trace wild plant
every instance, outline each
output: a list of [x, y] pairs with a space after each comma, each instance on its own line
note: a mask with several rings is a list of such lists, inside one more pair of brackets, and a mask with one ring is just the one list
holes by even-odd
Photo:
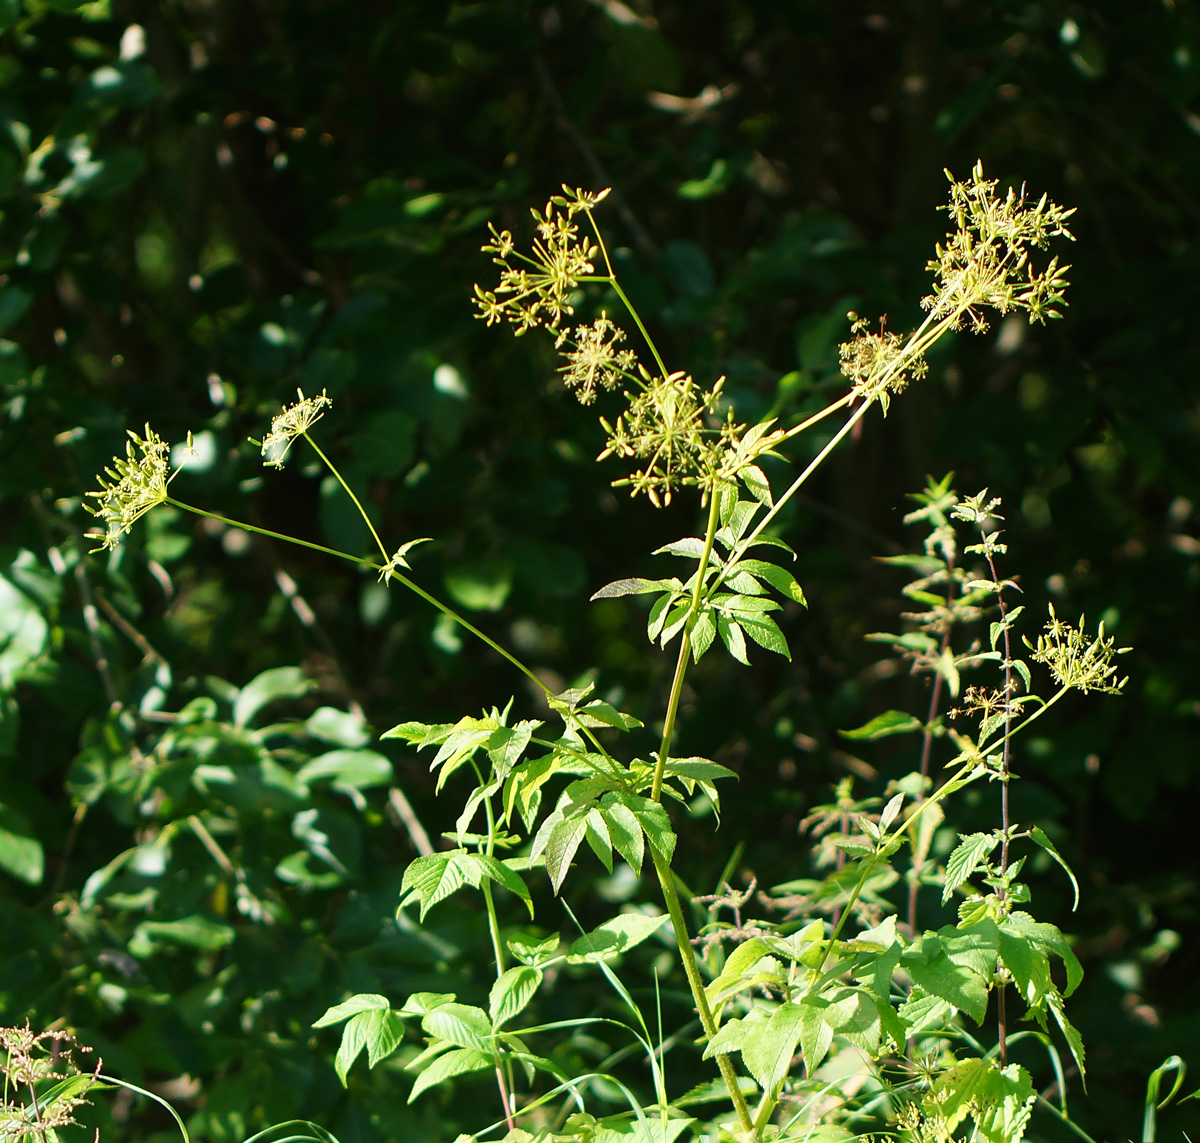
[[[931, 683], [921, 716], [889, 710], [848, 735], [865, 740], [910, 733], [919, 744], [916, 768], [875, 798], [858, 799], [848, 783], [812, 820], [828, 872], [775, 886], [760, 896], [767, 918], [747, 920], [750, 894], [723, 883], [703, 897], [686, 890], [672, 814], [702, 798], [719, 811], [719, 784], [734, 774], [710, 758], [676, 753], [679, 710], [689, 670], [717, 646], [747, 666], [754, 646], [791, 658], [783, 619], [807, 601], [787, 563], [796, 557], [779, 531], [780, 512], [875, 405], [886, 416], [892, 400], [925, 374], [931, 346], [954, 329], [985, 330], [987, 311], [1024, 314], [1034, 323], [1061, 315], [1068, 267], [1038, 258], [1053, 237], [1069, 238], [1070, 211], [985, 178], [979, 164], [964, 182], [950, 177], [949, 233], [927, 265], [934, 280], [921, 325], [904, 336], [850, 313], [850, 336], [839, 351], [848, 391], [799, 423], [741, 423], [718, 378], [708, 385], [668, 365], [617, 276], [596, 213], [606, 194], [565, 189], [534, 214], [531, 246], [493, 225], [485, 248], [500, 271], [496, 285], [474, 289], [478, 315], [487, 323], [548, 332], [561, 356], [561, 381], [585, 405], [611, 400], [598, 459], [630, 464], [612, 483], [661, 507], [685, 493], [697, 498], [699, 529], [657, 550], [684, 567], [655, 579], [624, 577], [597, 590], [593, 599], [650, 596], [647, 639], [676, 656], [657, 740], [638, 751], [640, 722], [588, 682], [555, 694], [528, 665], [414, 581], [409, 557], [422, 538], [388, 546], [312, 433], [330, 398], [303, 396], [277, 416], [261, 445], [264, 463], [278, 467], [301, 437], [343, 486], [369, 527], [379, 558], [367, 560], [304, 541], [304, 546], [355, 562], [412, 591], [504, 656], [544, 693], [544, 710], [521, 710], [513, 696], [450, 724], [405, 720], [382, 736], [430, 753], [437, 790], [461, 783], [465, 792], [446, 848], [417, 857], [404, 871], [399, 910], [423, 924], [432, 909], [463, 888], [478, 891], [493, 954], [486, 1000], [439, 992], [352, 996], [330, 1007], [315, 1027], [343, 1026], [334, 1066], [343, 1082], [362, 1053], [374, 1068], [415, 1035], [426, 1045], [405, 1067], [415, 1074], [408, 1101], [472, 1073], [493, 1077], [496, 1121], [466, 1139], [500, 1134], [506, 1140], [672, 1141], [684, 1134], [751, 1141], [848, 1139], [872, 1130], [881, 1138], [1021, 1143], [1037, 1098], [1028, 1069], [1009, 1056], [1021, 1038], [1040, 1041], [1062, 1079], [1061, 1038], [1082, 1078], [1085, 1049], [1065, 1010], [1082, 970], [1066, 936], [1030, 913], [1023, 842], [1067, 867], [1042, 828], [1012, 821], [1009, 798], [1016, 738], [1071, 690], [1119, 693], [1114, 640], [1051, 614], [1035, 641], [1019, 640], [1015, 581], [1001, 576], [1000, 501], [986, 492], [960, 499], [947, 477], [924, 490], [910, 519], [929, 526], [922, 553], [893, 560], [915, 572], [907, 631], [877, 635]], [[614, 1022], [592, 1013], [530, 1022], [537, 997], [564, 971], [591, 967], [624, 1007], [623, 1032], [647, 1065], [650, 1096], [615, 1069], [622, 1049], [591, 1071], [569, 1070], [543, 1038]], [[557, 923], [537, 930], [533, 876], [543, 870], [556, 896], [589, 851], [606, 870], [652, 871], [665, 911], [625, 910], [568, 940]], [[211, 516], [170, 496], [169, 449], [147, 425], [92, 495], [101, 548], [113, 548], [141, 515], [162, 503]], [[668, 928], [698, 1022], [668, 1035], [617, 972], [624, 954]], [[999, 826], [960, 837], [943, 865], [933, 856], [953, 796], [977, 782], [997, 786]], [[683, 1096], [670, 1090], [665, 1059], [697, 1034], [715, 1081]], [[781, 462], [804, 434], [817, 440], [778, 491], [762, 461]], [[921, 922], [957, 898], [957, 921], [931, 929]], [[960, 646], [960, 633], [986, 621], [988, 636]], [[1036, 668], [1051, 676], [1044, 698], [1035, 688]], [[629, 1110], [603, 1115], [615, 1091]], [[994, 1007], [996, 1035], [977, 1031]], [[1035, 1027], [1012, 1031], [1017, 1008]], [[965, 675], [987, 671], [990, 681], [963, 685]]]

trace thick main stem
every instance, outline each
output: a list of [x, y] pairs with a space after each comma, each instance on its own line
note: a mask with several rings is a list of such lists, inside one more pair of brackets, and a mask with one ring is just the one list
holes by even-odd
[[[669, 861], [651, 846], [651, 854], [663, 896], [670, 918], [684, 969], [706, 1040], [711, 1041], [717, 1034], [717, 1023], [708, 1002], [677, 891]], [[748, 1138], [753, 1134], [754, 1124], [728, 1054], [716, 1055], [717, 1064], [727, 1088], [742, 1130]]]
[[[650, 796], [656, 802], [661, 800], [663, 778], [673, 738], [676, 718], [691, 649], [690, 631], [698, 610], [719, 517], [718, 497], [714, 494], [710, 501], [704, 546], [697, 568], [689, 614], [683, 629]], [[687, 925], [675, 886], [669, 860], [651, 846], [651, 852], [660, 887], [671, 921], [680, 956], [706, 1040], [711, 1041], [717, 1034], [717, 1024], [707, 998]], [[743, 1132], [749, 1137], [755, 1127], [728, 1055], [718, 1054], [716, 1059]]]
[[[1000, 774], [1002, 829], [1000, 875], [1002, 879], [1007, 872], [1009, 861], [1010, 827], [1010, 805], [1009, 801], [1011, 705], [1013, 683], [1011, 642], [1006, 605], [992, 554], [987, 548], [988, 540], [984, 534], [985, 556], [996, 592], [1001, 619], [1005, 652], [1004, 673], [1005, 733]], [[998, 1044], [1001, 1067], [1006, 1067], [1008, 1062], [1006, 986], [1001, 982], [997, 994]], [[1005, 890], [1002, 885], [997, 894], [1003, 902]]]

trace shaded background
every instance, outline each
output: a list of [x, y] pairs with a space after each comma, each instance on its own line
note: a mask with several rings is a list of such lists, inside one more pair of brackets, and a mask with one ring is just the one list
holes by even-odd
[[[842, 391], [835, 357], [849, 307], [910, 329], [928, 286], [923, 266], [944, 231], [945, 166], [962, 176], [982, 157], [988, 174], [1078, 207], [1067, 319], [1031, 332], [1018, 321], [938, 346], [928, 378], [867, 424], [796, 501], [786, 524], [811, 609], [785, 618], [796, 657], [743, 669], [710, 656], [693, 675], [680, 741], [739, 770], [719, 834], [683, 823], [697, 890], [709, 889], [742, 839], [739, 873], [773, 884], [806, 872], [799, 822], [849, 772], [867, 793], [913, 765], [900, 751], [847, 750], [836, 731], [925, 694], [862, 636], [898, 623], [900, 577], [871, 559], [919, 544], [900, 519], [928, 472], [1004, 497], [1010, 555], [1033, 616], [1052, 598], [1061, 614], [1106, 620], [1132, 677], [1122, 701], [1079, 700], [1019, 752], [1016, 814], [1043, 824], [1082, 877], [1080, 912], [1057, 877], [1036, 881], [1035, 912], [1076, 935], [1088, 977], [1071, 1010], [1089, 1046], [1090, 1093], [1072, 1111], [1102, 1140], [1137, 1133], [1146, 1074], [1173, 1052], [1200, 1064], [1195, 816], [1200, 721], [1198, 271], [1200, 52], [1193, 3], [528, 2], [0, 1], [0, 695], [0, 919], [0, 1020], [69, 1021], [123, 1077], [164, 1086], [208, 1138], [232, 1141], [266, 1123], [302, 1113], [350, 1138], [450, 1138], [459, 1128], [439, 1093], [406, 1110], [400, 1073], [356, 1074], [347, 1101], [310, 1022], [346, 991], [471, 990], [476, 927], [468, 904], [426, 934], [391, 923], [401, 873], [420, 843], [407, 804], [434, 838], [456, 815], [434, 801], [425, 762], [371, 742], [368, 728], [536, 702], [509, 668], [410, 598], [322, 558], [160, 509], [111, 557], [86, 554], [81, 497], [131, 427], [196, 438], [202, 461], [177, 477], [172, 493], [207, 509], [365, 554], [368, 539], [335, 486], [300, 452], [282, 473], [264, 473], [251, 443], [298, 385], [334, 398], [319, 434], [394, 545], [417, 535], [416, 578], [467, 607], [557, 685], [596, 669], [599, 687], [651, 722], [669, 684], [669, 662], [645, 651], [637, 603], [587, 604], [591, 591], [622, 574], [665, 574], [647, 552], [696, 526], [687, 503], [660, 513], [608, 490], [595, 419], [555, 385], [552, 346], [474, 323], [468, 293], [493, 272], [478, 250], [488, 220], [517, 229], [559, 184], [616, 188], [602, 215], [622, 278], [674, 365], [726, 383], [743, 421], [772, 410], [789, 423]], [[139, 1138], [161, 1126], [156, 1116], [118, 1099], [98, 1113]], [[996, 817], [985, 790], [957, 827], [990, 828]], [[332, 749], [350, 752], [331, 773], [303, 768]], [[292, 777], [263, 763], [269, 745]]]

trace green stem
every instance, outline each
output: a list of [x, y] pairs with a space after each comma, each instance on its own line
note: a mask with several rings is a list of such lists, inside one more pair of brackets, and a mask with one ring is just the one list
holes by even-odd
[[690, 635], [692, 624], [699, 607], [715, 536], [719, 513], [718, 506], [719, 496], [713, 495], [710, 499], [709, 512], [703, 550], [699, 559], [688, 617], [684, 624], [676, 667], [666, 713], [662, 737], [654, 774], [650, 798], [656, 802], [660, 801], [664, 771], [673, 737], [674, 729], [691, 647]]
[[[684, 968], [706, 1039], [710, 1041], [717, 1035], [717, 1024], [707, 999], [680, 902], [669, 861], [650, 845], [650, 850], [664, 900], [668, 910]], [[743, 1132], [749, 1137], [753, 1133], [754, 1125], [729, 1056], [723, 1053], [715, 1056]]]
[[167, 496], [163, 502], [203, 518], [211, 519], [231, 527], [269, 538], [289, 543], [348, 561], [370, 570], [379, 571], [380, 567], [369, 560], [318, 544], [276, 532], [201, 509]]
[[383, 559], [386, 563], [391, 559], [370, 518], [357, 496], [338, 470], [307, 432], [301, 434], [317, 454], [353, 502], [364, 522], [370, 531], [381, 553]]
[[611, 263], [603, 236], [590, 210], [587, 216], [603, 258], [608, 276], [582, 280], [606, 281], [618, 296], [638, 328], [654, 359], [659, 370], [665, 379], [668, 375], [668, 370], [653, 340], [646, 329], [637, 311], [620, 285]]
[[[385, 571], [383, 567], [363, 557], [356, 556], [331, 548], [203, 510], [168, 496], [165, 502], [179, 509], [252, 533], [309, 549], [354, 563], [366, 569], [378, 572]], [[498, 643], [469, 622], [461, 615], [393, 568], [387, 568], [387, 574], [451, 619], [503, 657], [530, 679], [548, 696], [554, 692], [528, 667]]]
[[833, 437], [801, 473], [796, 478], [782, 496], [778, 497], [773, 505], [759, 522], [736, 546], [727, 559], [724, 569], [719, 571], [708, 591], [709, 597], [722, 584], [729, 569], [735, 566], [787, 502], [800, 488], [827, 457], [862, 418], [873, 402], [867, 401], [857, 408]]

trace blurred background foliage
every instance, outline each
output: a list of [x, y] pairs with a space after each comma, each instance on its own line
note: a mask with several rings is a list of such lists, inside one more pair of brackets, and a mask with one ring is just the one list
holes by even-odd
[[[1135, 1134], [1146, 1074], [1173, 1051], [1200, 1067], [1200, 928], [1195, 823], [1200, 722], [1200, 383], [1197, 378], [1200, 272], [1200, 39], [1192, 0], [977, 0], [480, 0], [93, 0], [0, 1], [0, 898], [0, 1021], [73, 1024], [115, 1073], [165, 1092], [217, 1143], [294, 1114], [316, 1118], [348, 1139], [443, 1139], [472, 1126], [436, 1094], [407, 1109], [402, 1072], [363, 1073], [343, 1095], [311, 1020], [348, 992], [471, 991], [477, 918], [453, 904], [429, 932], [392, 918], [403, 865], [452, 823], [422, 763], [372, 736], [402, 718], [455, 718], [516, 696], [525, 716], [540, 708], [512, 669], [412, 598], [317, 555], [160, 509], [112, 556], [88, 555], [81, 499], [131, 427], [196, 441], [197, 457], [172, 486], [189, 503], [340, 548], [368, 552], [367, 536], [338, 490], [299, 448], [282, 473], [264, 472], [252, 443], [298, 386], [334, 399], [317, 435], [373, 512], [387, 543], [434, 536], [413, 554], [416, 577], [508, 642], [558, 688], [594, 675], [602, 691], [652, 723], [670, 679], [667, 660], [645, 648], [637, 603], [586, 601], [607, 580], [662, 568], [647, 552], [695, 527], [691, 504], [657, 512], [609, 490], [594, 419], [561, 391], [546, 341], [507, 338], [472, 321], [468, 292], [492, 270], [478, 250], [488, 220], [517, 229], [559, 184], [616, 188], [603, 214], [623, 280], [677, 366], [726, 383], [743, 421], [772, 411], [789, 423], [841, 391], [836, 355], [850, 307], [901, 330], [917, 321], [949, 168], [963, 176], [979, 156], [990, 174], [1079, 207], [1068, 318], [1030, 333], [1018, 318], [938, 349], [928, 378], [867, 423], [790, 510], [786, 528], [811, 610], [786, 616], [795, 658], [744, 669], [711, 655], [694, 674], [683, 717], [683, 745], [740, 771], [720, 825], [682, 822], [695, 891], [710, 892], [725, 865], [765, 886], [805, 874], [807, 845], [797, 824], [848, 773], [869, 793], [913, 760], [838, 738], [886, 706], [924, 707], [923, 690], [862, 637], [899, 622], [901, 578], [871, 558], [918, 544], [900, 519], [927, 474], [955, 470], [960, 492], [987, 487], [1007, 505], [1008, 563], [1031, 607], [1101, 618], [1131, 652], [1124, 701], [1076, 706], [1020, 750], [1016, 819], [1039, 821], [1083, 876], [1082, 910], [1047, 871], [1036, 910], [1075, 934], [1089, 975], [1072, 1012], [1089, 1045], [1090, 1092], [1072, 1110], [1101, 1139]], [[141, 1137], [163, 1126], [146, 1108], [117, 1099], [95, 1112], [106, 1131]], [[576, 881], [576, 907], [649, 893], [633, 884]], [[985, 790], [962, 829], [991, 827], [996, 813]]]

